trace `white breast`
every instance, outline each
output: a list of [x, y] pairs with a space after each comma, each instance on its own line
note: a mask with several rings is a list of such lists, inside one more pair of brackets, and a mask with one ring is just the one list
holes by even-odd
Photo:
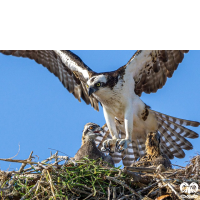
[[108, 87], [102, 88], [94, 94], [95, 96], [109, 112], [119, 119], [124, 119], [124, 116], [125, 110], [128, 104], [130, 104], [130, 101], [133, 101], [136, 96], [136, 95], [134, 92], [134, 80], [124, 82], [123, 78], [122, 80], [121, 78], [116, 85], [112, 88]]

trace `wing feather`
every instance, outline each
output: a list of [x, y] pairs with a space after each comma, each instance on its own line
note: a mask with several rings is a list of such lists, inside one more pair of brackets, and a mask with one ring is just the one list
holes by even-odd
[[[177, 118], [167, 115], [153, 111], [156, 115], [156, 117], [160, 119], [164, 123], [168, 124], [173, 130], [174, 131], [178, 134], [183, 137], [192, 138], [197, 138], [200, 136], [197, 133], [183, 126], [182, 125], [186, 125], [193, 126], [197, 127], [200, 123], [195, 121], [191, 121]], [[181, 126], [180, 124], [181, 123]]]
[[[192, 144], [184, 137], [193, 138], [197, 138], [198, 134], [191, 130], [184, 127], [183, 125], [188, 126], [192, 126], [196, 127], [200, 125], [200, 123], [196, 121], [192, 121], [178, 118], [167, 115], [151, 110], [155, 115], [158, 125], [158, 131], [160, 135], [160, 145], [161, 151], [165, 154], [171, 159], [175, 158], [173, 157], [181, 158], [185, 157], [185, 153], [182, 149], [189, 150], [193, 148]], [[112, 156], [115, 163], [119, 163], [122, 159], [124, 166], [129, 166], [140, 157], [144, 156], [146, 152], [145, 147], [145, 138], [140, 135], [136, 135], [136, 139], [133, 141], [131, 143], [125, 151], [121, 153], [116, 152], [113, 154], [109, 154]], [[125, 138], [125, 133], [124, 124], [115, 119], [116, 128], [119, 133], [119, 138]], [[100, 142], [99, 149], [101, 149], [103, 143], [106, 139], [110, 139], [112, 138], [109, 132], [107, 125], [106, 124], [102, 127], [106, 133]]]
[[180, 135], [170, 127], [170, 124], [166, 124], [168, 123], [161, 121], [163, 120], [158, 119], [158, 122], [163, 125], [164, 128], [165, 126], [165, 131], [168, 133], [169, 137], [173, 139], [174, 142], [183, 149], [189, 150], [193, 149], [193, 147], [191, 143], [183, 137]]
[[165, 145], [164, 143], [161, 143], [160, 147], [162, 152], [168, 156], [170, 160], [171, 159], [174, 159], [174, 156], [172, 152], [168, 150], [168, 149]]
[[81, 101], [81, 97], [86, 103], [87, 104], [91, 104], [91, 106], [95, 108], [93, 109], [99, 110], [98, 102], [92, 95], [90, 98], [87, 92], [86, 85], [87, 80], [95, 73], [86, 65], [84, 63], [78, 56], [73, 53], [69, 51], [53, 50], [1, 50], [0, 52], [6, 55], [12, 55], [18, 57], [24, 57], [29, 58], [34, 60], [39, 64], [41, 64], [57, 77], [58, 77], [61, 82], [68, 91], [73, 94], [75, 98]]
[[172, 76], [174, 72], [182, 61], [184, 57], [184, 53], [186, 53], [189, 51], [181, 50], [148, 50], [144, 51], [137, 51], [125, 66], [126, 70], [125, 70], [127, 74], [132, 74], [135, 81], [135, 89], [134, 87], [135, 93], [139, 96], [141, 96], [142, 92], [148, 93], [148, 94], [153, 92], [153, 93], [157, 92], [158, 89], [162, 88], [165, 84], [168, 78], [172, 77]]

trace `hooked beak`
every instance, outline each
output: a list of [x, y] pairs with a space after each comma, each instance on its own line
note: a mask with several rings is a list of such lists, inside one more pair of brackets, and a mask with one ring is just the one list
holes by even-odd
[[103, 135], [99, 132], [103, 132], [103, 129], [100, 127], [98, 128], [93, 132], [97, 135], [95, 136], [99, 136], [103, 137]]
[[91, 96], [91, 94], [92, 94], [98, 89], [92, 88], [94, 87], [89, 87], [88, 91], [88, 95]]

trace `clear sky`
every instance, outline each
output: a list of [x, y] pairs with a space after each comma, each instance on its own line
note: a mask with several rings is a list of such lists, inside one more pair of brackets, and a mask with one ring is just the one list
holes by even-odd
[[[50, 148], [58, 150], [63, 152], [70, 156], [74, 156], [81, 145], [81, 136], [84, 125], [88, 122], [93, 122], [103, 126], [105, 121], [101, 107], [99, 112], [95, 111], [90, 105], [86, 105], [83, 100], [80, 104], [63, 86], [59, 80], [45, 68], [30, 59], [20, 58], [0, 54], [0, 132], [1, 136], [0, 149], [0, 158], [9, 158], [15, 155], [18, 151], [20, 143], [20, 151], [15, 159], [27, 159], [32, 150], [34, 155], [38, 155], [40, 160], [47, 158], [50, 154]], [[185, 119], [200, 121], [200, 66], [200, 51], [190, 51], [185, 57], [183, 61], [175, 72], [172, 78], [167, 81], [166, 85], [155, 94], [143, 94], [142, 99], [146, 104], [150, 105], [152, 109], [166, 114]], [[116, 69], [127, 63], [135, 51], [73, 51], [91, 68], [96, 72], [111, 71]], [[185, 165], [190, 158], [200, 151], [200, 139], [188, 139], [193, 145], [195, 150], [185, 151], [186, 155], [185, 159], [173, 159], [172, 163], [180, 165]], [[0, 169], [5, 170], [7, 169], [12, 170], [20, 167], [20, 164], [11, 163], [0, 161]], [[188, 127], [200, 134], [200, 128]]]

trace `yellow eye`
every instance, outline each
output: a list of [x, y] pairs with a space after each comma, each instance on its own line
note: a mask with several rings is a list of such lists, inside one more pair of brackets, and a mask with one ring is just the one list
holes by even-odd
[[88, 128], [93, 129], [93, 127], [91, 126]]
[[101, 83], [97, 83], [96, 86], [99, 87], [100, 87]]

